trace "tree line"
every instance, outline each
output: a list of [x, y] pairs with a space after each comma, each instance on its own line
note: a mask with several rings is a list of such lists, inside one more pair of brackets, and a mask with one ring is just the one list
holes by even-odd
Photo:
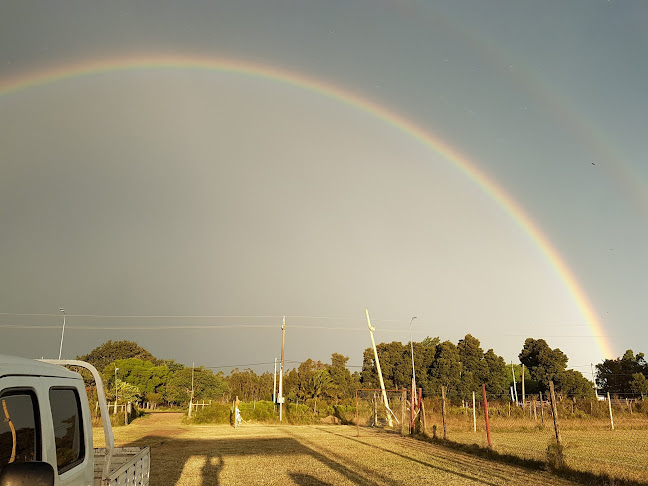
[[[455, 343], [429, 337], [420, 342], [404, 344], [396, 341], [376, 345], [386, 389], [411, 388], [412, 372], [412, 347], [414, 352], [414, 362], [417, 386], [422, 388], [424, 396], [439, 395], [443, 385], [449, 398], [467, 399], [484, 384], [488, 393], [502, 398], [509, 397], [513, 386], [521, 387], [523, 364], [525, 389], [527, 394], [547, 391], [551, 380], [560, 395], [579, 398], [594, 398], [596, 391], [627, 397], [642, 397], [648, 394], [648, 365], [643, 354], [628, 350], [622, 357], [605, 360], [596, 366], [596, 385], [579, 372], [567, 368], [568, 357], [558, 348], [553, 349], [542, 339], [527, 338], [519, 355], [519, 364], [509, 364], [491, 349], [484, 351], [478, 339], [469, 334]], [[156, 405], [184, 406], [191, 400], [217, 400], [228, 401], [236, 395], [245, 402], [272, 400], [275, 376], [269, 372], [258, 374], [250, 369], [234, 369], [227, 375], [202, 366], [191, 368], [171, 360], [159, 359], [133, 341], [109, 341], [77, 359], [91, 362], [102, 374], [108, 400], [147, 402]], [[363, 353], [362, 370], [351, 373], [347, 367], [348, 357], [337, 353], [332, 353], [330, 364], [309, 359], [284, 374], [283, 392], [287, 401], [317, 406], [318, 401], [330, 404], [350, 403], [357, 388], [379, 388], [379, 383], [373, 348], [366, 348]]]

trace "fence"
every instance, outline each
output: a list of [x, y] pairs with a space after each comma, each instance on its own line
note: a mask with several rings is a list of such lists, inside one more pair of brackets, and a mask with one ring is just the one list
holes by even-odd
[[[426, 434], [458, 443], [492, 449], [500, 453], [545, 462], [554, 467], [563, 465], [575, 470], [604, 475], [619, 479], [648, 482], [648, 400], [629, 400], [612, 397], [605, 400], [581, 400], [571, 397], [559, 397], [552, 400], [544, 395], [528, 396], [518, 403], [511, 402], [509, 396], [498, 396], [484, 393], [480, 390], [467, 400], [440, 396], [426, 397], [423, 401], [422, 427]], [[484, 402], [486, 396], [487, 414]]]

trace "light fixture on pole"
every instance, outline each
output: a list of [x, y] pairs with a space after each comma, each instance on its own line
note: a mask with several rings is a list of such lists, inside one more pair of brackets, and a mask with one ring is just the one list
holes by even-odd
[[59, 354], [59, 358], [58, 358], [60, 361], [62, 354], [62, 349], [64, 336], [65, 326], [66, 319], [65, 312], [64, 308], [60, 308], [59, 311], [63, 313], [63, 325], [61, 338]]

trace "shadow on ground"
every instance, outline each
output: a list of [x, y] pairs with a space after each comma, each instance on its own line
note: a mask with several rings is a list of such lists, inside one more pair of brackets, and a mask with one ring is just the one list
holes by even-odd
[[[236, 462], [238, 484], [264, 484], [264, 478], [279, 484], [281, 480], [301, 486], [331, 486], [331, 477], [325, 473], [317, 475], [317, 471], [303, 468], [314, 466], [312, 461], [306, 466], [303, 458], [309, 456], [322, 466], [314, 468], [321, 471], [328, 469], [344, 477], [346, 482], [361, 486], [378, 485], [397, 486], [402, 483], [391, 477], [374, 464], [370, 468], [356, 458], [344, 456], [343, 451], [322, 453], [316, 450], [317, 443], [308, 441], [304, 443], [298, 438], [244, 438], [192, 439], [150, 435], [127, 444], [129, 446], [151, 446], [151, 471], [150, 484], [158, 486], [174, 486], [182, 479], [181, 483], [199, 486], [212, 486], [224, 484], [222, 470], [227, 465]], [[429, 468], [441, 470], [457, 479], [476, 479], [468, 475], [443, 469], [431, 464], [423, 464]], [[420, 462], [413, 458], [401, 456], [415, 462]], [[232, 470], [227, 472], [231, 479]]]

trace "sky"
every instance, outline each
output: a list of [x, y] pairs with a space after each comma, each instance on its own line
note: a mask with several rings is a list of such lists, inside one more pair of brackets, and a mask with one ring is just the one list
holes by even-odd
[[270, 372], [281, 351], [281, 323], [286, 315], [286, 367], [310, 358], [327, 362], [334, 351], [348, 356], [351, 370], [358, 370], [370, 341], [364, 309], [368, 309], [378, 342], [421, 340], [430, 335], [455, 342], [470, 333], [509, 362], [516, 361], [526, 337], [541, 338], [569, 355], [568, 366], [590, 376], [591, 366], [628, 350], [648, 352], [644, 304], [648, 278], [648, 166], [645, 147], [648, 106], [648, 5], [643, 1], [404, 1], [70, 2], [60, 3], [7, 0], [0, 5], [0, 353], [31, 357], [58, 357], [65, 309], [64, 359], [84, 354], [108, 340], [134, 340], [158, 357], [228, 371], [236, 367]]

